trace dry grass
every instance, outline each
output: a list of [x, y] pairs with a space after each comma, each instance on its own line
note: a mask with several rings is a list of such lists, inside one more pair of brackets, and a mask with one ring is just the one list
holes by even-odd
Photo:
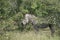
[[55, 35], [53, 36], [55, 37], [51, 37], [50, 32], [40, 32], [36, 34], [34, 33], [36, 32], [31, 31], [27, 32], [23, 32], [16, 31], [12, 32], [7, 32], [3, 38], [2, 36], [0, 40], [60, 40], [60, 37]]

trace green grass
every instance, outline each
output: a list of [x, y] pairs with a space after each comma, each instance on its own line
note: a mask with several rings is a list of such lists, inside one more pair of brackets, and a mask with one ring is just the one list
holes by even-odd
[[60, 37], [56, 35], [53, 36], [55, 37], [51, 37], [50, 32], [44, 32], [42, 31], [36, 34], [34, 34], [36, 33], [32, 31], [26, 32], [12, 31], [14, 32], [6, 32], [6, 34], [5, 34], [1, 36], [0, 35], [0, 40], [60, 40]]

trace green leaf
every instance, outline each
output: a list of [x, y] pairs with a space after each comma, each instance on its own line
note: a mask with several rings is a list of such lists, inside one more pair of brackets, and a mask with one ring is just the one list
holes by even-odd
[[31, 6], [32, 9], [35, 9], [37, 6], [36, 2], [35, 4], [34, 2]]

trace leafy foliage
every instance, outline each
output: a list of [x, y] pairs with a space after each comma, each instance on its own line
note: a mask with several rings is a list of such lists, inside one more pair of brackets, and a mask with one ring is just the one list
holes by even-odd
[[59, 26], [60, 27], [59, 23], [60, 25], [60, 13], [59, 15], [60, 11], [60, 0], [0, 0], [0, 28], [3, 29], [7, 27], [8, 30], [8, 28], [11, 29], [15, 29], [21, 27], [21, 24], [20, 23], [23, 18], [24, 18], [24, 14], [29, 13], [35, 15], [41, 19], [41, 17], [46, 19], [49, 23], [52, 23]]

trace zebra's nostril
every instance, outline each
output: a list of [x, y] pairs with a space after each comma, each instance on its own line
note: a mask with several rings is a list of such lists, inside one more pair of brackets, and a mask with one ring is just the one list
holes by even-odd
[[20, 24], [23, 26], [23, 23]]

